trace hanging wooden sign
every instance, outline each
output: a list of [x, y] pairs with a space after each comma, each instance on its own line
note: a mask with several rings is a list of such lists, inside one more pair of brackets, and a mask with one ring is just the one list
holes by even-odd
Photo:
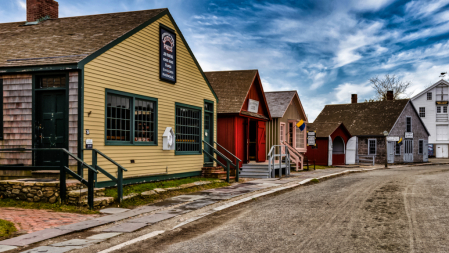
[[167, 82], [176, 83], [176, 36], [175, 32], [166, 28], [161, 26], [160, 29], [160, 39], [159, 37], [160, 43], [160, 79]]

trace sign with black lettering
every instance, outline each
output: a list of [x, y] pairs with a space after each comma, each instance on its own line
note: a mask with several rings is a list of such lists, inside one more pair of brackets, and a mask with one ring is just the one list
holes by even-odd
[[307, 134], [307, 146], [316, 146], [316, 132], [308, 131]]
[[166, 81], [173, 83], [176, 83], [176, 34], [172, 31], [163, 27], [160, 27], [160, 79]]

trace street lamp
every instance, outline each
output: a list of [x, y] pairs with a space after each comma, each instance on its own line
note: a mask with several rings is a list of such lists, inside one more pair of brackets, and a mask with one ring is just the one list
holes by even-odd
[[385, 162], [385, 168], [388, 168], [388, 148], [387, 141], [387, 137], [389, 134], [389, 132], [388, 131], [384, 131], [383, 133], [385, 137], [385, 149], [386, 153]]

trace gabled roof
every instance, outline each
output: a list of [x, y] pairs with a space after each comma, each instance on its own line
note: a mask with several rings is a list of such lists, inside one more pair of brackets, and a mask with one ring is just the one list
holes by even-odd
[[[252, 85], [258, 76], [258, 70], [236, 70], [232, 71], [223, 71], [205, 72], [206, 76], [217, 95], [220, 101], [217, 107], [217, 113], [241, 113], [243, 105], [250, 89]], [[261, 85], [262, 93], [263, 96], [263, 89]]]
[[315, 123], [342, 122], [352, 136], [383, 136], [383, 132], [391, 130], [410, 99], [402, 99], [400, 100], [383, 101], [375, 102], [370, 102], [350, 104], [326, 105], [314, 122]]
[[306, 120], [304, 121], [307, 121], [307, 116], [304, 111], [303, 107], [296, 90], [292, 91], [279, 91], [265, 92], [265, 94], [270, 111], [272, 118], [279, 118], [283, 117], [289, 106], [293, 101], [294, 98], [296, 97], [299, 104]]
[[77, 63], [98, 50], [129, 32], [130, 31], [168, 9], [156, 9], [150, 10], [105, 14], [52, 19], [41, 22], [37, 25], [24, 26], [25, 22], [4, 23], [0, 24], [0, 67], [8, 67], [29, 66], [63, 64]]
[[412, 101], [416, 99], [426, 93], [430, 90], [441, 84], [444, 84], [449, 86], [449, 82], [445, 81], [447, 80], [442, 79], [440, 80], [434, 84], [427, 88], [423, 91], [419, 93], [410, 99], [412, 100]]
[[349, 135], [351, 135], [350, 133], [346, 128], [343, 123], [339, 122], [323, 122], [319, 123], [307, 123], [307, 131], [316, 131], [316, 137], [328, 137], [334, 133], [341, 125], [347, 133], [348, 131]]

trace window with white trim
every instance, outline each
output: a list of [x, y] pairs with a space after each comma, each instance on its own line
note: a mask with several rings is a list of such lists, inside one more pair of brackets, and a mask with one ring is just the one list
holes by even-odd
[[428, 92], [427, 95], [427, 100], [432, 100], [432, 92]]
[[412, 121], [411, 117], [406, 117], [406, 132], [412, 132]]
[[282, 124], [281, 122], [280, 129], [280, 139], [281, 145], [285, 140], [285, 124]]
[[401, 147], [396, 141], [395, 146], [395, 155], [400, 155], [401, 153]]
[[439, 106], [437, 106], [437, 113], [441, 113], [441, 107]]
[[443, 113], [447, 113], [447, 106], [443, 106]]
[[369, 139], [368, 142], [368, 155], [376, 155], [377, 142], [376, 139]]
[[297, 129], [296, 130], [296, 148], [305, 148], [305, 136], [306, 130], [305, 128], [302, 132], [299, 128]]
[[426, 117], [425, 116], [425, 107], [419, 107], [419, 116], [422, 118]]

